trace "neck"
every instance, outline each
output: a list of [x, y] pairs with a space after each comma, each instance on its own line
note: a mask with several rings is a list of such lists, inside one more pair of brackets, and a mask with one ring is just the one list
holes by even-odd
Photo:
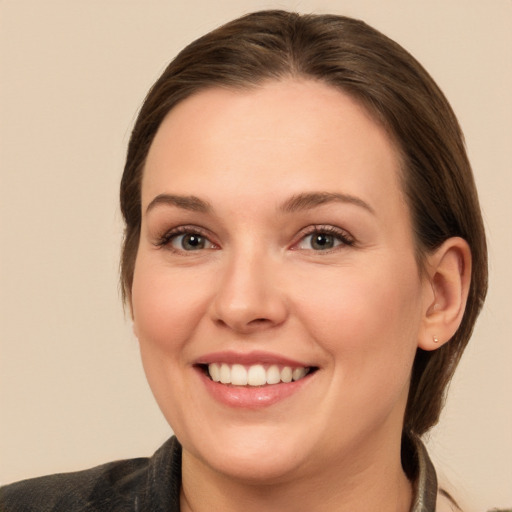
[[412, 487], [401, 467], [400, 456], [400, 442], [394, 448], [388, 444], [384, 450], [382, 444], [369, 451], [368, 456], [346, 457], [334, 468], [311, 468], [307, 473], [298, 471], [281, 481], [250, 482], [239, 480], [231, 475], [226, 475], [218, 472], [184, 450], [183, 454], [181, 504], [181, 511], [186, 512], [209, 512], [213, 511], [234, 512], [260, 512], [264, 510], [270, 512], [291, 512], [315, 510], [317, 512], [410, 512], [412, 500]]

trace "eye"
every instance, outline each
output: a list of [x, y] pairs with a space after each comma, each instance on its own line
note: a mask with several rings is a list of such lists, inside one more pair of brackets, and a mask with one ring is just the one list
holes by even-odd
[[340, 246], [351, 246], [354, 244], [354, 240], [344, 231], [334, 227], [316, 227], [311, 232], [306, 234], [296, 245], [294, 248], [302, 250], [327, 251], [334, 249]]
[[302, 245], [306, 245], [308, 247], [301, 247], [304, 248], [311, 248], [315, 250], [324, 250], [333, 248], [341, 243], [335, 236], [329, 234], [323, 233], [315, 233], [304, 238]]
[[178, 253], [183, 252], [199, 251], [217, 248], [215, 244], [211, 242], [209, 238], [197, 230], [183, 226], [174, 229], [166, 233], [157, 241], [156, 245], [160, 247], [166, 247], [173, 251]]
[[177, 235], [172, 237], [169, 241], [170, 245], [174, 248], [179, 250], [190, 251], [195, 251], [210, 248], [214, 245], [205, 237], [196, 233], [187, 233], [185, 234]]
[[301, 240], [297, 246], [297, 248], [305, 250], [312, 249], [316, 251], [321, 251], [328, 250], [334, 248], [342, 243], [340, 239], [334, 235], [329, 234], [325, 233], [317, 232], [306, 236]]

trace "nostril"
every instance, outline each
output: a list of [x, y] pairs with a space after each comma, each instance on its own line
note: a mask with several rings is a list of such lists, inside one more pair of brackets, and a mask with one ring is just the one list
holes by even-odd
[[251, 326], [256, 326], [254, 327], [270, 322], [270, 320], [265, 318], [258, 318], [253, 320], [252, 320], [246, 325]]
[[220, 328], [224, 329], [227, 328], [242, 333], [252, 333], [256, 331], [263, 330], [273, 326], [275, 322], [268, 318], [262, 317], [260, 318], [255, 318], [251, 320], [247, 321], [243, 321], [243, 319], [232, 319], [232, 321], [226, 321], [225, 319], [219, 318], [214, 320], [215, 324]]
[[215, 323], [218, 327], [223, 328], [230, 328], [230, 325], [222, 319], [220, 318], [216, 319], [215, 318]]

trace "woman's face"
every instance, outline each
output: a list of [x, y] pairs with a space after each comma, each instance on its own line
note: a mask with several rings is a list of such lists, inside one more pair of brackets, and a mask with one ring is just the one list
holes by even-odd
[[410, 374], [431, 287], [419, 275], [415, 257], [410, 215], [401, 190], [398, 155], [385, 131], [351, 98], [320, 82], [291, 81], [271, 82], [251, 91], [212, 89], [198, 93], [173, 109], [159, 128], [148, 155], [142, 186], [142, 227], [132, 290], [134, 323], [148, 380], [160, 407], [184, 448], [184, 457], [222, 473], [243, 478], [267, 480], [292, 478], [346, 464], [362, 465], [385, 447], [399, 443]]

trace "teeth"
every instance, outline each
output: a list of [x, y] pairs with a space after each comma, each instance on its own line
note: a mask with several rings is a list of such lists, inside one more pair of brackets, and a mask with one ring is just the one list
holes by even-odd
[[246, 367], [240, 364], [229, 365], [225, 363], [220, 364], [216, 363], [208, 364], [208, 371], [212, 380], [224, 384], [230, 384], [238, 386], [262, 386], [266, 384], [277, 384], [281, 382], [287, 383], [299, 380], [307, 375], [308, 369], [304, 367], [293, 368], [286, 365], [280, 369], [277, 365], [272, 365], [266, 369], [263, 365], [259, 364], [253, 365]]
[[307, 372], [306, 368], [302, 368], [295, 368], [292, 373], [292, 377], [293, 381], [295, 381], [299, 380], [304, 377], [307, 373]]
[[234, 385], [238, 385], [243, 386], [248, 384], [248, 373], [244, 366], [238, 364], [234, 364], [231, 370], [231, 383]]
[[209, 372], [210, 376], [214, 382], [219, 382], [220, 380], [220, 370], [219, 365], [215, 364], [211, 364], [210, 366], [209, 364]]
[[220, 368], [220, 382], [224, 384], [228, 384], [231, 383], [231, 374], [230, 367], [226, 364], [222, 364]]
[[247, 383], [251, 386], [261, 386], [266, 384], [266, 373], [265, 368], [261, 365], [254, 365], [249, 367], [248, 374]]
[[277, 365], [273, 365], [268, 368], [268, 369], [266, 373], [266, 380], [267, 384], [276, 384], [280, 382], [281, 380], [281, 373], [278, 366]]
[[281, 380], [286, 383], [288, 383], [292, 381], [293, 373], [291, 368], [289, 367], [284, 367], [281, 372]]

